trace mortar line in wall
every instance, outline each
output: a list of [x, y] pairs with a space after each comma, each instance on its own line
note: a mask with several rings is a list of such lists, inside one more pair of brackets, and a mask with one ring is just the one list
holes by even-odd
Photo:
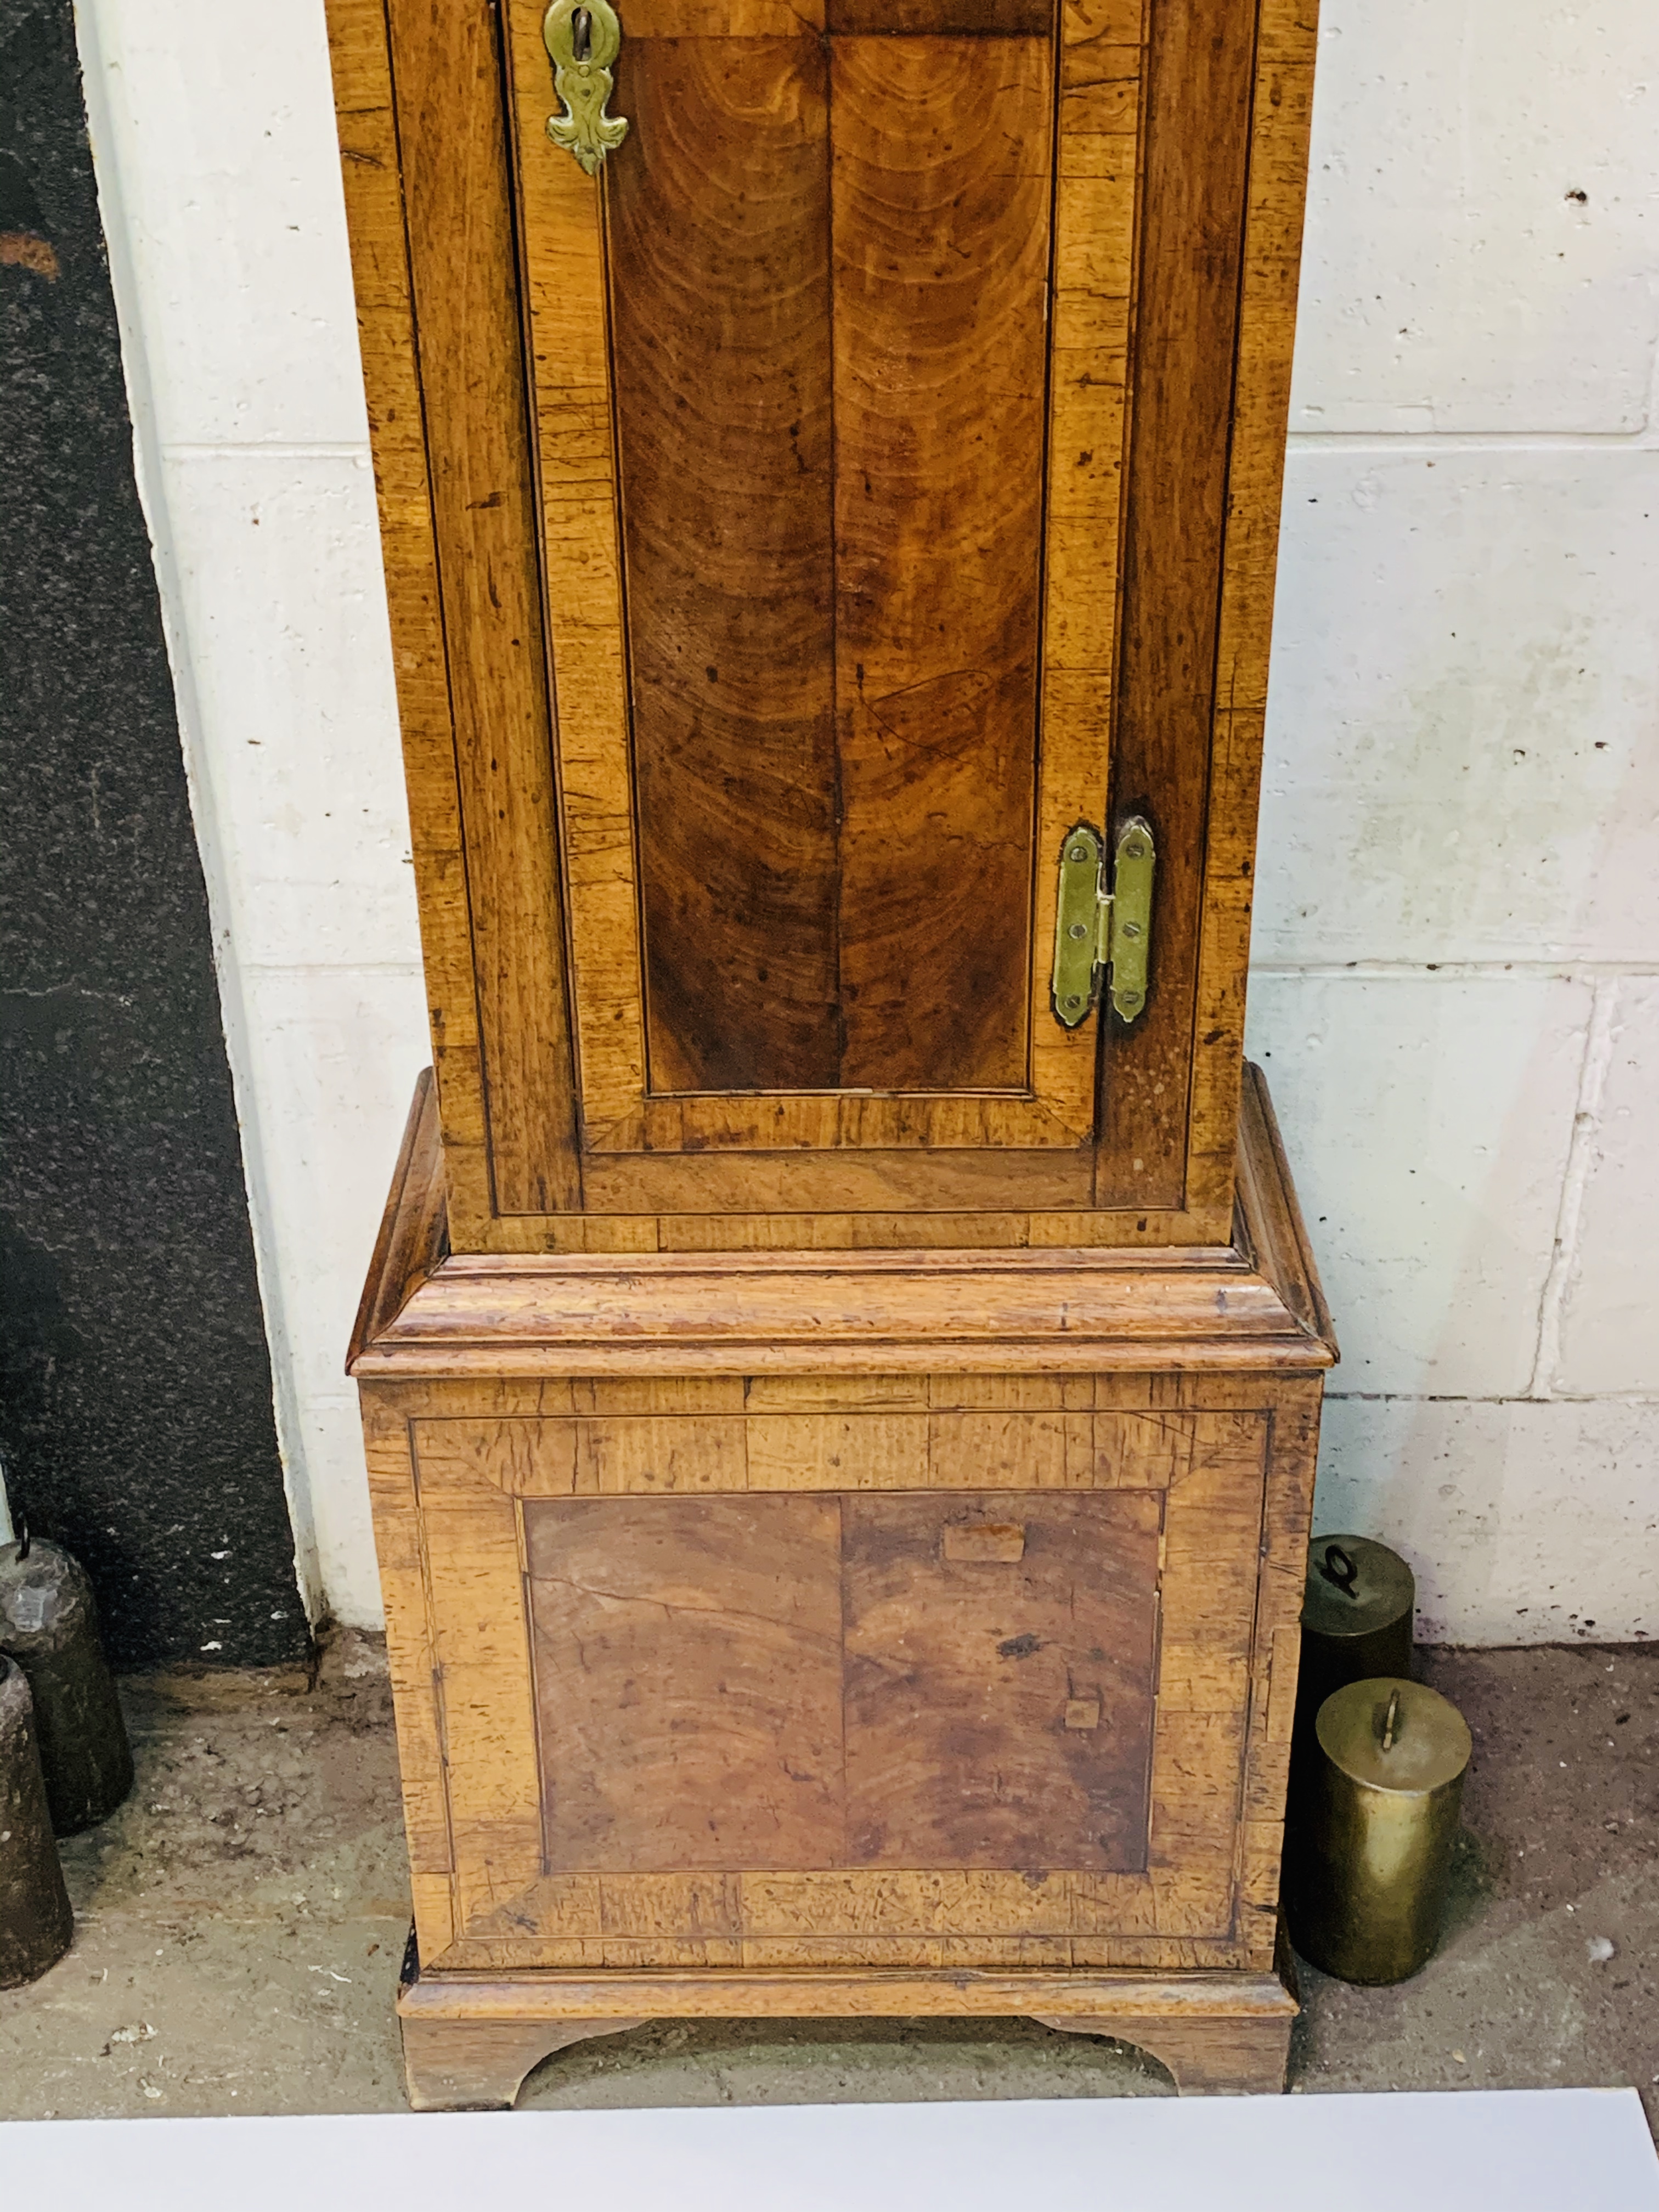
[[157, 440], [156, 450], [163, 459], [226, 458], [240, 459], [269, 457], [287, 459], [346, 458], [368, 464], [373, 457], [367, 434], [362, 440], [342, 441], [293, 441], [279, 440], [204, 441]]
[[1599, 961], [1565, 956], [1554, 960], [1443, 960], [1433, 963], [1376, 960], [1317, 963], [1254, 959], [1249, 965], [1252, 976], [1301, 976], [1318, 980], [1345, 978], [1386, 979], [1432, 976], [1456, 979], [1512, 975], [1523, 980], [1544, 978], [1594, 981], [1626, 977], [1640, 980], [1659, 976], [1659, 961], [1635, 962]]
[[1559, 1389], [1541, 1395], [1530, 1390], [1477, 1394], [1341, 1390], [1327, 1389], [1323, 1395], [1323, 1403], [1342, 1402], [1419, 1405], [1459, 1405], [1492, 1407], [1546, 1404], [1551, 1406], [1585, 1406], [1598, 1405], [1645, 1407], [1659, 1403], [1659, 1391], [1576, 1392]]
[[1553, 1378], [1560, 1363], [1562, 1323], [1567, 1291], [1577, 1257], [1584, 1198], [1594, 1154], [1607, 1076], [1613, 1051], [1613, 1024], [1619, 984], [1614, 977], [1600, 977], [1595, 981], [1557, 1220], [1552, 1259], [1540, 1296], [1537, 1349], [1530, 1390], [1534, 1397], [1551, 1396]]
[[331, 976], [358, 975], [371, 977], [422, 977], [423, 970], [419, 959], [371, 960], [317, 957], [290, 961], [264, 960], [252, 956], [240, 963], [246, 974], [280, 977], [292, 977], [319, 973]]
[[1533, 431], [1445, 432], [1428, 430], [1294, 431], [1287, 434], [1288, 452], [1328, 450], [1389, 453], [1396, 456], [1416, 453], [1440, 459], [1449, 453], [1528, 450], [1546, 453], [1571, 453], [1601, 450], [1626, 452], [1659, 451], [1659, 431], [1646, 425], [1634, 431], [1547, 433]]

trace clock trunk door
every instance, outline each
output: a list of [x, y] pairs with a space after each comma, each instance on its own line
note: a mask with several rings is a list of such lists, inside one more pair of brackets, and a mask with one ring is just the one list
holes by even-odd
[[820, 1203], [837, 1203], [836, 1159], [908, 1152], [921, 1181], [898, 1204], [929, 1203], [921, 1154], [975, 1155], [977, 1203], [1090, 1204], [1098, 1025], [1063, 1028], [1050, 1008], [1055, 866], [1068, 827], [1107, 817], [1141, 59], [1139, 9], [1073, 7], [1062, 24], [1042, 0], [828, 0], [827, 13], [766, 0], [624, 0], [610, 108], [629, 128], [592, 175], [545, 131], [556, 100], [538, 6], [506, 9], [547, 613], [578, 1103], [589, 1205], [610, 1162], [625, 1208], [630, 1160], [786, 1152], [820, 1157]]

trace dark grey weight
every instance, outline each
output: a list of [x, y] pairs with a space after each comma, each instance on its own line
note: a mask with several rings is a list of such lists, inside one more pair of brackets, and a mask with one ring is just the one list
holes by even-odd
[[52, 1832], [38, 1748], [30, 1692], [23, 1673], [10, 1660], [0, 1656], [0, 1990], [34, 1981], [68, 1949], [73, 1929], [72, 1914]]
[[0, 1546], [0, 1650], [21, 1666], [33, 1694], [40, 1753], [53, 1828], [58, 1836], [70, 1835], [106, 1818], [129, 1794], [135, 1773], [122, 1711], [99, 1637], [93, 1590], [85, 1572], [69, 1553], [39, 1538]]

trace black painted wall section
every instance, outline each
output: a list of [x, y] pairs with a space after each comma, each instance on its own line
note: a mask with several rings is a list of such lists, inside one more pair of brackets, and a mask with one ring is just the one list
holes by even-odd
[[0, 1436], [15, 1495], [35, 1526], [70, 1544], [92, 1572], [115, 1662], [267, 1665], [307, 1647], [275, 1433], [270, 1370], [210, 933], [147, 532], [137, 497], [113, 303], [87, 138], [70, 0], [0, 0]]

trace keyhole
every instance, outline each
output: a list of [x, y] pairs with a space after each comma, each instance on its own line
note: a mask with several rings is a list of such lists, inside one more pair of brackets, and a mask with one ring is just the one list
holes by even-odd
[[574, 12], [571, 21], [574, 59], [580, 64], [587, 62], [590, 57], [592, 23], [591, 11], [586, 8], [579, 8]]

